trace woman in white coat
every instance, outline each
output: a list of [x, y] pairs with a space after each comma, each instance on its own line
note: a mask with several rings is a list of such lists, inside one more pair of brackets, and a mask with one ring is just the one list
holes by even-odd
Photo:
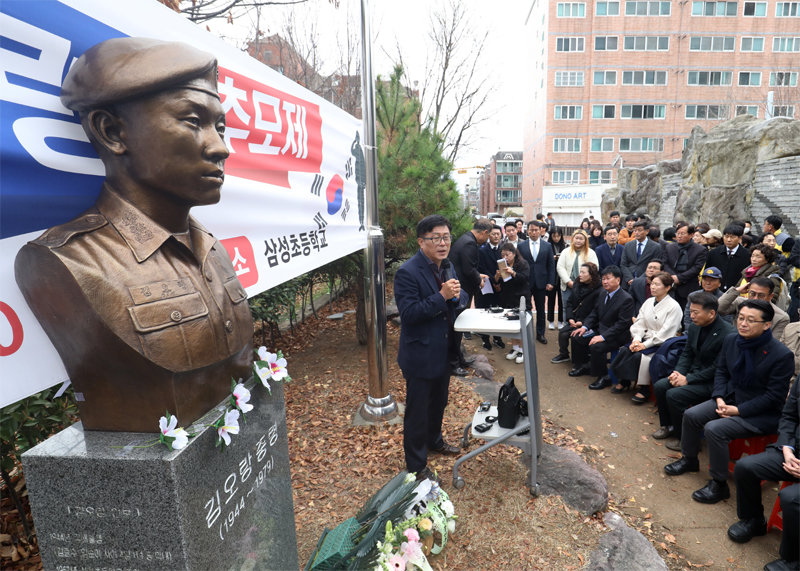
[[679, 303], [668, 295], [674, 283], [670, 273], [660, 272], [653, 276], [650, 286], [652, 296], [645, 300], [630, 329], [632, 341], [628, 347], [621, 348], [611, 365], [611, 369], [620, 380], [619, 384], [612, 388], [612, 392], [619, 393], [629, 388], [633, 378], [637, 380], [637, 392], [631, 399], [636, 405], [647, 402], [650, 392], [649, 364], [653, 353], [668, 339], [675, 336], [681, 327], [683, 314]]
[[559, 257], [556, 270], [560, 279], [560, 285], [562, 292], [562, 300], [565, 308], [572, 293], [573, 286], [577, 284], [580, 267], [583, 263], [591, 262], [599, 267], [598, 259], [595, 253], [589, 246], [588, 234], [579, 228], [572, 235], [569, 247], [564, 249]]

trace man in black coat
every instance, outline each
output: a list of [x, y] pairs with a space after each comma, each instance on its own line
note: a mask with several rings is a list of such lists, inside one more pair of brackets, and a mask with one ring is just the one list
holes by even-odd
[[652, 435], [654, 439], [663, 439], [671, 436], [680, 442], [683, 414], [686, 409], [707, 400], [711, 397], [717, 358], [724, 339], [734, 331], [733, 327], [718, 316], [718, 302], [716, 296], [707, 292], [693, 292], [689, 297], [689, 310], [692, 323], [688, 327], [687, 342], [675, 368], [670, 375], [655, 382], [654, 387], [661, 428]]
[[[766, 535], [767, 529], [761, 497], [761, 480], [800, 482], [800, 382], [796, 379], [783, 409], [778, 426], [778, 440], [761, 453], [743, 458], [736, 463], [734, 471], [737, 494], [737, 515], [739, 520], [728, 529], [728, 536], [734, 541], [741, 543], [749, 541], [752, 537]], [[764, 567], [771, 571], [798, 569], [800, 557], [800, 484], [795, 484], [782, 489], [779, 493], [780, 503], [783, 514], [783, 530], [779, 553], [781, 558]]]
[[683, 458], [664, 467], [665, 472], [672, 476], [699, 471], [698, 454], [702, 437], [705, 436], [708, 450], [711, 479], [706, 486], [694, 492], [691, 498], [702, 503], [716, 503], [731, 496], [728, 485], [729, 443], [732, 439], [775, 433], [794, 369], [794, 360], [792, 352], [772, 336], [771, 324], [774, 314], [772, 306], [764, 300], [747, 300], [740, 306], [737, 322], [738, 334], [731, 334], [724, 340], [716, 370], [712, 399], [686, 410], [683, 419], [681, 449]]
[[[480, 293], [475, 299], [475, 305], [479, 308], [488, 308], [494, 306], [500, 306], [500, 294], [495, 290], [500, 287], [495, 284], [493, 277], [498, 267], [497, 261], [502, 258], [500, 251], [500, 247], [502, 244], [502, 228], [494, 224], [489, 233], [489, 239], [479, 248], [479, 256], [478, 271], [482, 274], [488, 275], [494, 291], [491, 293]], [[482, 335], [483, 345], [487, 350], [491, 350], [492, 346], [488, 335]], [[494, 344], [500, 348], [504, 348], [505, 345], [500, 336], [494, 336]]]
[[[472, 230], [463, 234], [452, 245], [448, 258], [463, 289], [468, 295], [469, 300], [464, 307], [469, 307], [474, 297], [479, 294], [485, 280], [488, 276], [480, 273], [478, 269], [479, 257], [479, 247], [487, 241], [493, 224], [488, 218], [475, 220]], [[455, 332], [455, 346], [459, 348], [458, 359], [452, 362], [453, 373], [459, 376], [466, 375], [465, 367], [471, 364], [464, 357], [460, 349], [463, 333]]]
[[652, 295], [650, 291], [650, 284], [653, 277], [659, 272], [663, 271], [664, 263], [659, 259], [655, 259], [648, 262], [644, 275], [634, 279], [631, 283], [628, 290], [634, 301], [634, 315], [637, 315], [644, 301]]
[[672, 291], [682, 310], [685, 308], [687, 299], [689, 294], [700, 289], [699, 275], [706, 261], [708, 250], [702, 245], [694, 242], [693, 237], [695, 229], [693, 225], [680, 221], [676, 226], [675, 242], [667, 245], [664, 250], [665, 271], [671, 274], [674, 284]]
[[547, 293], [553, 289], [555, 284], [555, 267], [554, 254], [551, 245], [540, 237], [546, 229], [546, 223], [535, 221], [531, 221], [527, 228], [529, 240], [518, 245], [518, 253], [527, 261], [530, 267], [529, 281], [531, 294], [536, 313], [536, 340], [546, 345], [545, 330], [546, 317], [545, 310], [545, 302]]
[[441, 215], [432, 215], [424, 218], [417, 225], [418, 252], [398, 269], [394, 282], [394, 294], [401, 320], [401, 327], [398, 351], [398, 363], [406, 381], [406, 408], [404, 418], [403, 444], [407, 471], [416, 473], [418, 479], [436, 477], [427, 465], [427, 453], [458, 454], [460, 449], [445, 442], [441, 430], [443, 414], [448, 401], [454, 333], [453, 326], [456, 316], [456, 308], [467, 302], [467, 293], [462, 290], [458, 280], [447, 275], [444, 267], [450, 247], [450, 222]]
[[640, 220], [635, 223], [633, 227], [633, 233], [634, 239], [627, 243], [624, 248], [621, 262], [622, 282], [626, 288], [630, 286], [631, 282], [637, 277], [644, 275], [647, 265], [652, 259], [662, 259], [662, 248], [660, 244], [648, 239], [649, 224], [644, 220]]
[[618, 229], [614, 226], [609, 225], [604, 230], [604, 235], [605, 243], [598, 246], [595, 250], [598, 260], [598, 269], [602, 272], [607, 267], [611, 265], [619, 266], [621, 262], [624, 247], [618, 244]]
[[743, 227], [732, 222], [723, 229], [723, 245], [717, 247], [708, 252], [706, 263], [707, 267], [717, 267], [722, 273], [722, 282], [720, 288], [723, 292], [731, 287], [735, 287], [741, 279], [741, 271], [750, 265], [750, 252], [741, 245], [742, 236], [744, 231]]
[[602, 272], [602, 286], [605, 291], [600, 294], [594, 309], [585, 320], [582, 326], [571, 332], [573, 363], [580, 363], [568, 373], [574, 377], [590, 373], [597, 380], [588, 386], [593, 390], [599, 390], [611, 385], [607, 367], [607, 354], [630, 341], [630, 328], [633, 316], [633, 298], [620, 287], [622, 277], [620, 269], [616, 266], [609, 266]]

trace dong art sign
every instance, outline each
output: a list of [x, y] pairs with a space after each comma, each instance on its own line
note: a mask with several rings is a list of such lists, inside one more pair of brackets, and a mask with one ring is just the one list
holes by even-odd
[[88, 141], [75, 114], [59, 102], [60, 86], [71, 64], [89, 47], [112, 37], [137, 36], [185, 42], [216, 55], [219, 63], [219, 91], [227, 122], [225, 137], [230, 152], [220, 204], [193, 209], [191, 214], [221, 240], [248, 295], [253, 295], [366, 246], [363, 211], [354, 174], [362, 166], [361, 122], [153, 0], [110, 2], [103, 0], [1, 0], [0, 5], [0, 407], [67, 379], [59, 358], [16, 287], [13, 266], [17, 250], [47, 228], [70, 220], [94, 204], [103, 182], [105, 168]]

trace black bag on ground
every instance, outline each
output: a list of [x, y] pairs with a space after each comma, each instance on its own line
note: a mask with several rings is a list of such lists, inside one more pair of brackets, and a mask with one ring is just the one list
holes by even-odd
[[516, 426], [519, 416], [521, 395], [514, 383], [514, 377], [510, 376], [507, 380], [501, 387], [499, 391], [497, 409], [498, 423], [500, 427], [508, 429]]

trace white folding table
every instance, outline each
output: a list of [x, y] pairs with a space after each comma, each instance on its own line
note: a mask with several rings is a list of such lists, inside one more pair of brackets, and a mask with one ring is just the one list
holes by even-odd
[[497, 405], [491, 406], [489, 411], [483, 412], [476, 410], [471, 423], [466, 426], [461, 442], [462, 448], [466, 448], [470, 435], [488, 441], [475, 450], [457, 459], [453, 468], [453, 486], [459, 490], [465, 486], [465, 480], [458, 475], [459, 467], [466, 461], [499, 444], [507, 444], [520, 448], [530, 456], [530, 467], [527, 484], [533, 496], [539, 496], [539, 486], [537, 480], [537, 469], [542, 447], [542, 434], [535, 343], [535, 332], [531, 313], [525, 310], [525, 300], [521, 298], [519, 320], [511, 320], [504, 315], [508, 312], [494, 313], [487, 309], [467, 309], [460, 314], [454, 325], [455, 331], [468, 332], [520, 339], [524, 355], [524, 372], [528, 411], [528, 417], [521, 417], [513, 429], [504, 429], [494, 422], [488, 431], [481, 433], [475, 431], [474, 426], [483, 423], [487, 416], [497, 416]]

